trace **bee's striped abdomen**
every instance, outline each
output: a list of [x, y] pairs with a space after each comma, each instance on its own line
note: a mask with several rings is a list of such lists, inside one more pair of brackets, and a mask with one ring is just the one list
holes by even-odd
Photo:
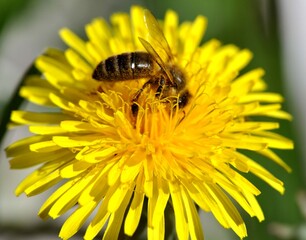
[[103, 61], [98, 64], [92, 75], [93, 79], [100, 81], [119, 81], [136, 79], [145, 78], [152, 76], [154, 69], [154, 62], [152, 59], [151, 55], [145, 52], [133, 52], [129, 53], [125, 53], [118, 55], [110, 57]]

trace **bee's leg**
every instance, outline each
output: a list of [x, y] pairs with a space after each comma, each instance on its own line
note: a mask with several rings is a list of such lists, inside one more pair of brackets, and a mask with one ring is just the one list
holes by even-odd
[[149, 86], [149, 85], [153, 85], [156, 84], [156, 80], [154, 78], [149, 80], [142, 86], [143, 87], [139, 89], [134, 96], [132, 100], [132, 104], [131, 109], [133, 116], [136, 116], [138, 112], [138, 107], [137, 102], [139, 97], [145, 88]]
[[161, 96], [163, 90], [165, 85], [165, 81], [164, 78], [161, 78], [159, 82], [159, 85], [156, 91], [155, 95], [157, 98]]

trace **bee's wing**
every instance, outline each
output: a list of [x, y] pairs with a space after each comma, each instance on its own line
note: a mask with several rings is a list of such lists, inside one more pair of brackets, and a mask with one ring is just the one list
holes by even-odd
[[163, 70], [167, 75], [172, 82], [172, 76], [169, 71], [168, 68], [166, 68], [165, 64], [160, 55], [156, 51], [150, 43], [142, 38], [139, 37], [139, 39], [140, 41], [147, 51], [153, 58], [156, 62]]
[[144, 22], [148, 32], [146, 39], [140, 38], [139, 39], [149, 54], [151, 54], [160, 67], [163, 69], [168, 76], [171, 81], [173, 81], [172, 76], [169, 71], [165, 66], [165, 63], [173, 62], [173, 56], [171, 50], [162, 30], [157, 20], [156, 19], [149, 10], [145, 9], [144, 12]]

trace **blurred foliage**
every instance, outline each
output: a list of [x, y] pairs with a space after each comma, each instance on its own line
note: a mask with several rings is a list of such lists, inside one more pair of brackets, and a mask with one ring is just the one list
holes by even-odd
[[31, 0], [0, 0], [0, 35], [2, 32], [3, 28], [7, 22], [8, 22], [15, 16], [22, 13], [22, 11], [26, 9], [26, 8], [31, 2]]
[[[0, 0], [0, 46], [1, 44], [1, 37], [4, 27], [5, 29], [6, 24], [10, 21], [15, 17], [22, 13], [32, 1], [33, 0]], [[1, 102], [0, 105], [0, 140], [1, 140], [3, 136], [6, 129], [6, 125], [9, 119], [10, 111], [12, 109], [16, 109], [21, 103], [21, 99], [18, 98], [18, 95], [16, 91], [12, 96], [12, 100], [9, 104]]]
[[[254, 54], [254, 58], [245, 71], [258, 67], [263, 67], [266, 71], [265, 79], [269, 86], [269, 91], [283, 93], [283, 87], [281, 63], [280, 45], [278, 35], [276, 0], [190, 0], [186, 1], [180, 0], [143, 0], [143, 4], [150, 9], [158, 18], [162, 18], [166, 10], [170, 8], [178, 12], [181, 21], [186, 20], [192, 20], [199, 14], [205, 15], [208, 19], [208, 28], [205, 36], [204, 41], [214, 38], [221, 40], [225, 44], [232, 43], [242, 48], [249, 48]], [[277, 177], [283, 180], [285, 185], [286, 191], [283, 196], [280, 195], [270, 187], [255, 177], [246, 176], [263, 192], [258, 199], [264, 211], [266, 218], [265, 222], [260, 223], [255, 219], [245, 216], [249, 237], [246, 239], [263, 239], [268, 240], [277, 239], [268, 233], [268, 225], [273, 222], [278, 222], [290, 224], [298, 224], [302, 218], [295, 200], [295, 196], [299, 189], [303, 187], [301, 176], [301, 160], [299, 163], [299, 153], [296, 149], [295, 151], [282, 151], [276, 152], [292, 167], [293, 171], [290, 175], [275, 164], [257, 156], [254, 156], [260, 163], [273, 173]], [[31, 1], [29, 0], [0, 0], [0, 35], [4, 25], [13, 17], [21, 13]], [[292, 123], [281, 120], [281, 126], [280, 133], [292, 139], [295, 139], [292, 132]], [[290, 112], [290, 107], [285, 102], [285, 109]]]

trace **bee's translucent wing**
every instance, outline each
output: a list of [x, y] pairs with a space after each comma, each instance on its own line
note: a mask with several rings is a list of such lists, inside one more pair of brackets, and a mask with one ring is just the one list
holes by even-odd
[[169, 71], [166, 67], [164, 62], [161, 57], [156, 51], [150, 43], [142, 38], [139, 37], [139, 39], [140, 41], [147, 51], [153, 58], [156, 62], [163, 70], [167, 75], [172, 82], [172, 76]]
[[172, 76], [169, 71], [165, 66], [165, 63], [173, 62], [173, 56], [171, 50], [162, 30], [157, 20], [156, 19], [149, 10], [144, 10], [144, 22], [148, 32], [146, 39], [140, 38], [139, 39], [149, 54], [151, 54], [160, 67], [163, 69], [168, 76], [171, 81], [173, 81]]

